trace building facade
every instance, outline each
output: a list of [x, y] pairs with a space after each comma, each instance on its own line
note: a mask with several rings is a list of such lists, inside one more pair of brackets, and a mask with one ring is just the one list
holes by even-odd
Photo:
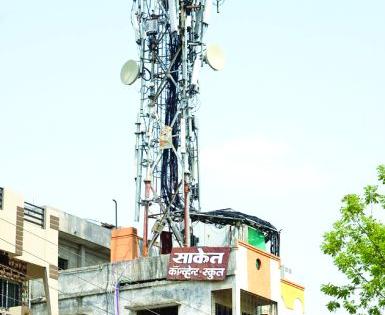
[[[150, 314], [169, 315], [178, 314], [182, 315], [195, 314], [223, 315], [228, 314], [251, 315], [297, 315], [304, 314], [304, 288], [287, 280], [281, 278], [280, 259], [241, 241], [231, 249], [226, 278], [222, 281], [175, 281], [167, 280], [168, 265], [170, 254], [151, 257], [143, 257], [138, 259], [71, 270], [61, 271], [59, 285], [61, 293], [59, 296], [60, 314], [66, 315], [81, 314], [118, 314], [137, 315]], [[46, 314], [46, 303], [40, 302], [32, 304], [33, 314]], [[33, 291], [33, 298], [36, 299], [43, 292]]]
[[304, 315], [304, 288], [286, 278], [279, 253], [279, 232], [269, 223], [258, 218], [229, 209], [192, 214], [192, 250], [216, 248], [225, 249], [229, 252], [227, 267], [223, 278], [202, 281], [187, 279], [180, 280], [170, 279], [170, 263], [173, 254], [172, 249], [177, 247], [174, 240], [168, 238], [168, 231], [164, 234], [151, 250], [149, 257], [140, 257], [142, 241], [134, 228], [111, 229], [88, 221], [50, 207], [40, 207], [24, 201], [22, 197], [8, 189], [0, 189], [0, 314], [13, 315], [25, 314], [42, 315], [84, 315], [88, 314], [141, 315], [153, 314], [164, 315], [206, 314], [213, 315]]
[[30, 314], [29, 293], [29, 281], [41, 278], [46, 304], [46, 314], [53, 315], [58, 315], [58, 239], [59, 219], [55, 210], [50, 208], [42, 208], [28, 203], [23, 200], [22, 196], [6, 188], [0, 188], [0, 294], [1, 298], [0, 309], [3, 314], [21, 315]]
[[110, 251], [111, 229], [101, 226], [48, 206], [38, 206], [24, 201], [24, 197], [8, 188], [0, 188], [0, 315], [31, 314], [31, 305], [34, 301], [32, 295], [33, 290], [41, 292], [38, 299], [46, 304], [45, 314], [55, 315], [59, 314], [58, 303], [59, 288], [58, 283], [59, 270], [63, 270], [91, 266], [110, 262]]
[[[170, 280], [168, 276], [170, 271], [170, 254], [159, 254], [169, 247], [161, 243], [156, 245], [151, 252], [151, 257], [139, 257], [141, 240], [136, 234], [136, 228], [123, 228], [112, 231], [111, 256], [112, 263], [69, 270], [61, 271], [59, 284], [60, 290], [64, 294], [59, 295], [59, 304], [60, 314], [122, 314], [133, 315], [156, 314], [160, 315], [195, 314], [226, 315], [230, 314], [247, 315], [297, 315], [304, 314], [304, 287], [286, 279], [279, 253], [279, 239], [274, 239], [275, 228], [267, 222], [229, 209], [219, 211], [199, 214], [193, 220], [193, 238], [197, 248], [228, 248], [230, 252], [228, 265], [225, 277], [221, 281]], [[33, 304], [34, 314], [45, 314], [46, 304], [41, 301]], [[33, 294], [33, 298], [36, 302], [42, 293], [36, 290]]]

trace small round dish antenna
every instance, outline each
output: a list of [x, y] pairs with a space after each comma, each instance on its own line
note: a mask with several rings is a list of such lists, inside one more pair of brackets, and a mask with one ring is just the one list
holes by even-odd
[[130, 85], [134, 83], [137, 79], [139, 76], [139, 67], [136, 61], [132, 60], [128, 60], [122, 67], [121, 69], [120, 76], [122, 83], [126, 85]]
[[220, 47], [221, 46], [214, 44], [212, 44], [207, 47], [206, 56], [206, 61], [213, 70], [218, 71], [223, 69], [225, 64], [225, 59], [223, 51]]

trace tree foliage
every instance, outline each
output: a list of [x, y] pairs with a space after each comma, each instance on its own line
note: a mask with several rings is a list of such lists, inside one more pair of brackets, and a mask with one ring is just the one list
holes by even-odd
[[324, 234], [321, 248], [324, 254], [331, 256], [335, 265], [345, 276], [346, 280], [344, 284], [335, 284], [329, 283], [321, 286], [321, 291], [332, 298], [327, 305], [329, 311], [334, 311], [341, 308], [346, 310], [350, 314], [361, 314], [378, 315], [385, 314], [385, 225], [379, 219], [381, 215], [385, 215], [385, 194], [380, 191], [385, 191], [385, 166], [381, 165], [377, 168], [379, 185], [370, 185], [365, 187], [362, 195], [352, 194], [347, 195], [342, 199], [341, 216], [339, 220], [335, 222], [331, 231]]

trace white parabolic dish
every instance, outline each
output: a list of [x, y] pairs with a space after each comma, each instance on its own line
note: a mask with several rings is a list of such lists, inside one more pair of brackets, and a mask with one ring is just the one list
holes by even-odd
[[132, 60], [128, 60], [122, 67], [121, 70], [120, 77], [123, 84], [130, 85], [134, 83], [138, 77], [139, 75], [139, 67], [136, 61]]
[[225, 59], [224, 54], [222, 50], [219, 45], [213, 44], [212, 44], [207, 47], [206, 58], [206, 60], [210, 67], [216, 71], [221, 70], [224, 68], [225, 63]]

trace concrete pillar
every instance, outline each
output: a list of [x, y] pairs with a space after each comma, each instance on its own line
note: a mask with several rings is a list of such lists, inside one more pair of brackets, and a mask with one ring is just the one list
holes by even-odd
[[58, 307], [58, 288], [57, 271], [57, 267], [56, 270], [56, 275], [54, 271], [52, 271], [48, 266], [44, 268], [44, 276], [43, 280], [47, 305], [48, 315], [57, 315], [59, 314]]
[[137, 232], [136, 228], [130, 227], [126, 228], [120, 228], [112, 230], [111, 239], [111, 262], [116, 262], [128, 260], [132, 260], [138, 258], [138, 239]]
[[238, 284], [237, 279], [235, 279], [233, 283], [232, 292], [232, 315], [241, 315], [241, 292], [239, 282]]

